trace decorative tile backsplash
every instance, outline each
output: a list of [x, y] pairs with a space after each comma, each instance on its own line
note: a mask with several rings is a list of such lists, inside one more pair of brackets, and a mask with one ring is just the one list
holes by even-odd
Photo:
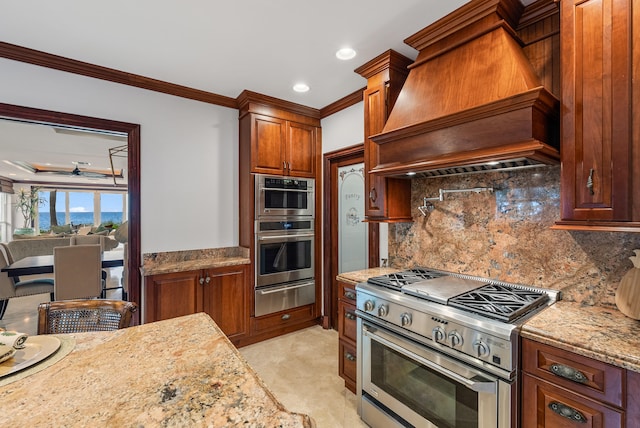
[[[545, 167], [526, 170], [477, 174], [438, 178], [420, 178], [412, 180], [412, 201], [414, 223], [398, 223], [389, 225], [389, 261], [391, 266], [402, 268], [424, 266], [518, 283], [563, 290], [563, 299], [590, 305], [614, 306], [616, 289], [621, 278], [633, 265], [629, 259], [635, 249], [640, 248], [640, 233], [563, 231], [549, 229], [560, 216], [560, 167]], [[439, 197], [439, 189], [458, 189], [493, 186], [494, 192], [446, 193], [441, 201], [433, 202], [435, 209], [424, 217], [417, 208], [423, 204], [423, 197]]]

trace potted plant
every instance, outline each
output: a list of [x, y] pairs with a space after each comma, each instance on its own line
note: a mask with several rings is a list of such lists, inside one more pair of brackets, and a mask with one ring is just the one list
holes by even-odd
[[36, 212], [36, 208], [41, 204], [47, 200], [39, 196], [40, 187], [31, 187], [31, 189], [27, 190], [23, 188], [17, 193], [17, 200], [15, 204], [19, 209], [24, 219], [24, 223], [23, 228], [17, 228], [14, 233], [19, 235], [22, 234], [34, 234], [34, 229], [33, 229]]

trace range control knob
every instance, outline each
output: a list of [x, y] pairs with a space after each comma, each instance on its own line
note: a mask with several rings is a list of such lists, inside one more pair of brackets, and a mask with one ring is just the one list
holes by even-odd
[[488, 344], [485, 343], [480, 340], [475, 342], [474, 343], [473, 345], [478, 357], [484, 357], [489, 355], [490, 351]]
[[432, 336], [434, 341], [437, 342], [444, 340], [446, 336], [444, 329], [441, 327], [434, 327], [432, 331]]
[[378, 310], [378, 314], [380, 317], [384, 317], [387, 316], [388, 312], [388, 305], [383, 304], [383, 305], [380, 306]]
[[375, 307], [375, 302], [371, 300], [367, 300], [364, 304], [364, 310], [370, 312], [368, 311], [372, 311]]
[[461, 346], [463, 343], [463, 337], [456, 331], [454, 331], [450, 333], [449, 332], [448, 336], [450, 343], [452, 347]]
[[401, 326], [406, 327], [411, 325], [412, 321], [412, 319], [411, 314], [407, 313], [402, 313], [400, 316]]

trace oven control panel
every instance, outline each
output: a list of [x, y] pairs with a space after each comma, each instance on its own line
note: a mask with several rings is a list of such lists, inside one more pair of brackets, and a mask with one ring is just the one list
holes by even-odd
[[[438, 304], [425, 305], [423, 301], [418, 302], [419, 308], [412, 307], [410, 297], [401, 303], [396, 301], [392, 297], [387, 299], [357, 290], [357, 308], [372, 318], [395, 326], [420, 336], [420, 343], [440, 350], [450, 355], [483, 364], [489, 364], [511, 372], [515, 367], [515, 357], [513, 348], [510, 340], [499, 337], [490, 332], [491, 328], [483, 328], [476, 318], [463, 313], [457, 309]], [[489, 324], [496, 322], [488, 319]], [[410, 336], [415, 340], [415, 336]]]

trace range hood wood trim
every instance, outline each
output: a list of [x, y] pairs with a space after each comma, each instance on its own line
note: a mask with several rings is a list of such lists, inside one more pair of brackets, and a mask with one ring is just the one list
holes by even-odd
[[536, 140], [532, 140], [524, 142], [515, 143], [502, 146], [498, 149], [494, 148], [474, 150], [461, 153], [453, 153], [434, 158], [409, 162], [380, 164], [369, 173], [385, 176], [396, 176], [403, 175], [409, 172], [422, 172], [444, 168], [458, 167], [523, 158], [531, 159], [546, 165], [559, 164], [559, 153], [556, 149]]
[[[557, 149], [559, 129], [557, 123], [557, 112], [559, 101], [542, 86], [527, 92], [430, 121], [409, 126], [370, 137], [379, 146], [380, 162], [371, 172], [385, 176], [396, 176], [411, 172], [422, 172], [445, 167], [460, 166], [519, 158], [526, 158], [546, 164], [559, 164], [560, 154]], [[474, 135], [474, 140], [460, 138], [460, 135]]]

